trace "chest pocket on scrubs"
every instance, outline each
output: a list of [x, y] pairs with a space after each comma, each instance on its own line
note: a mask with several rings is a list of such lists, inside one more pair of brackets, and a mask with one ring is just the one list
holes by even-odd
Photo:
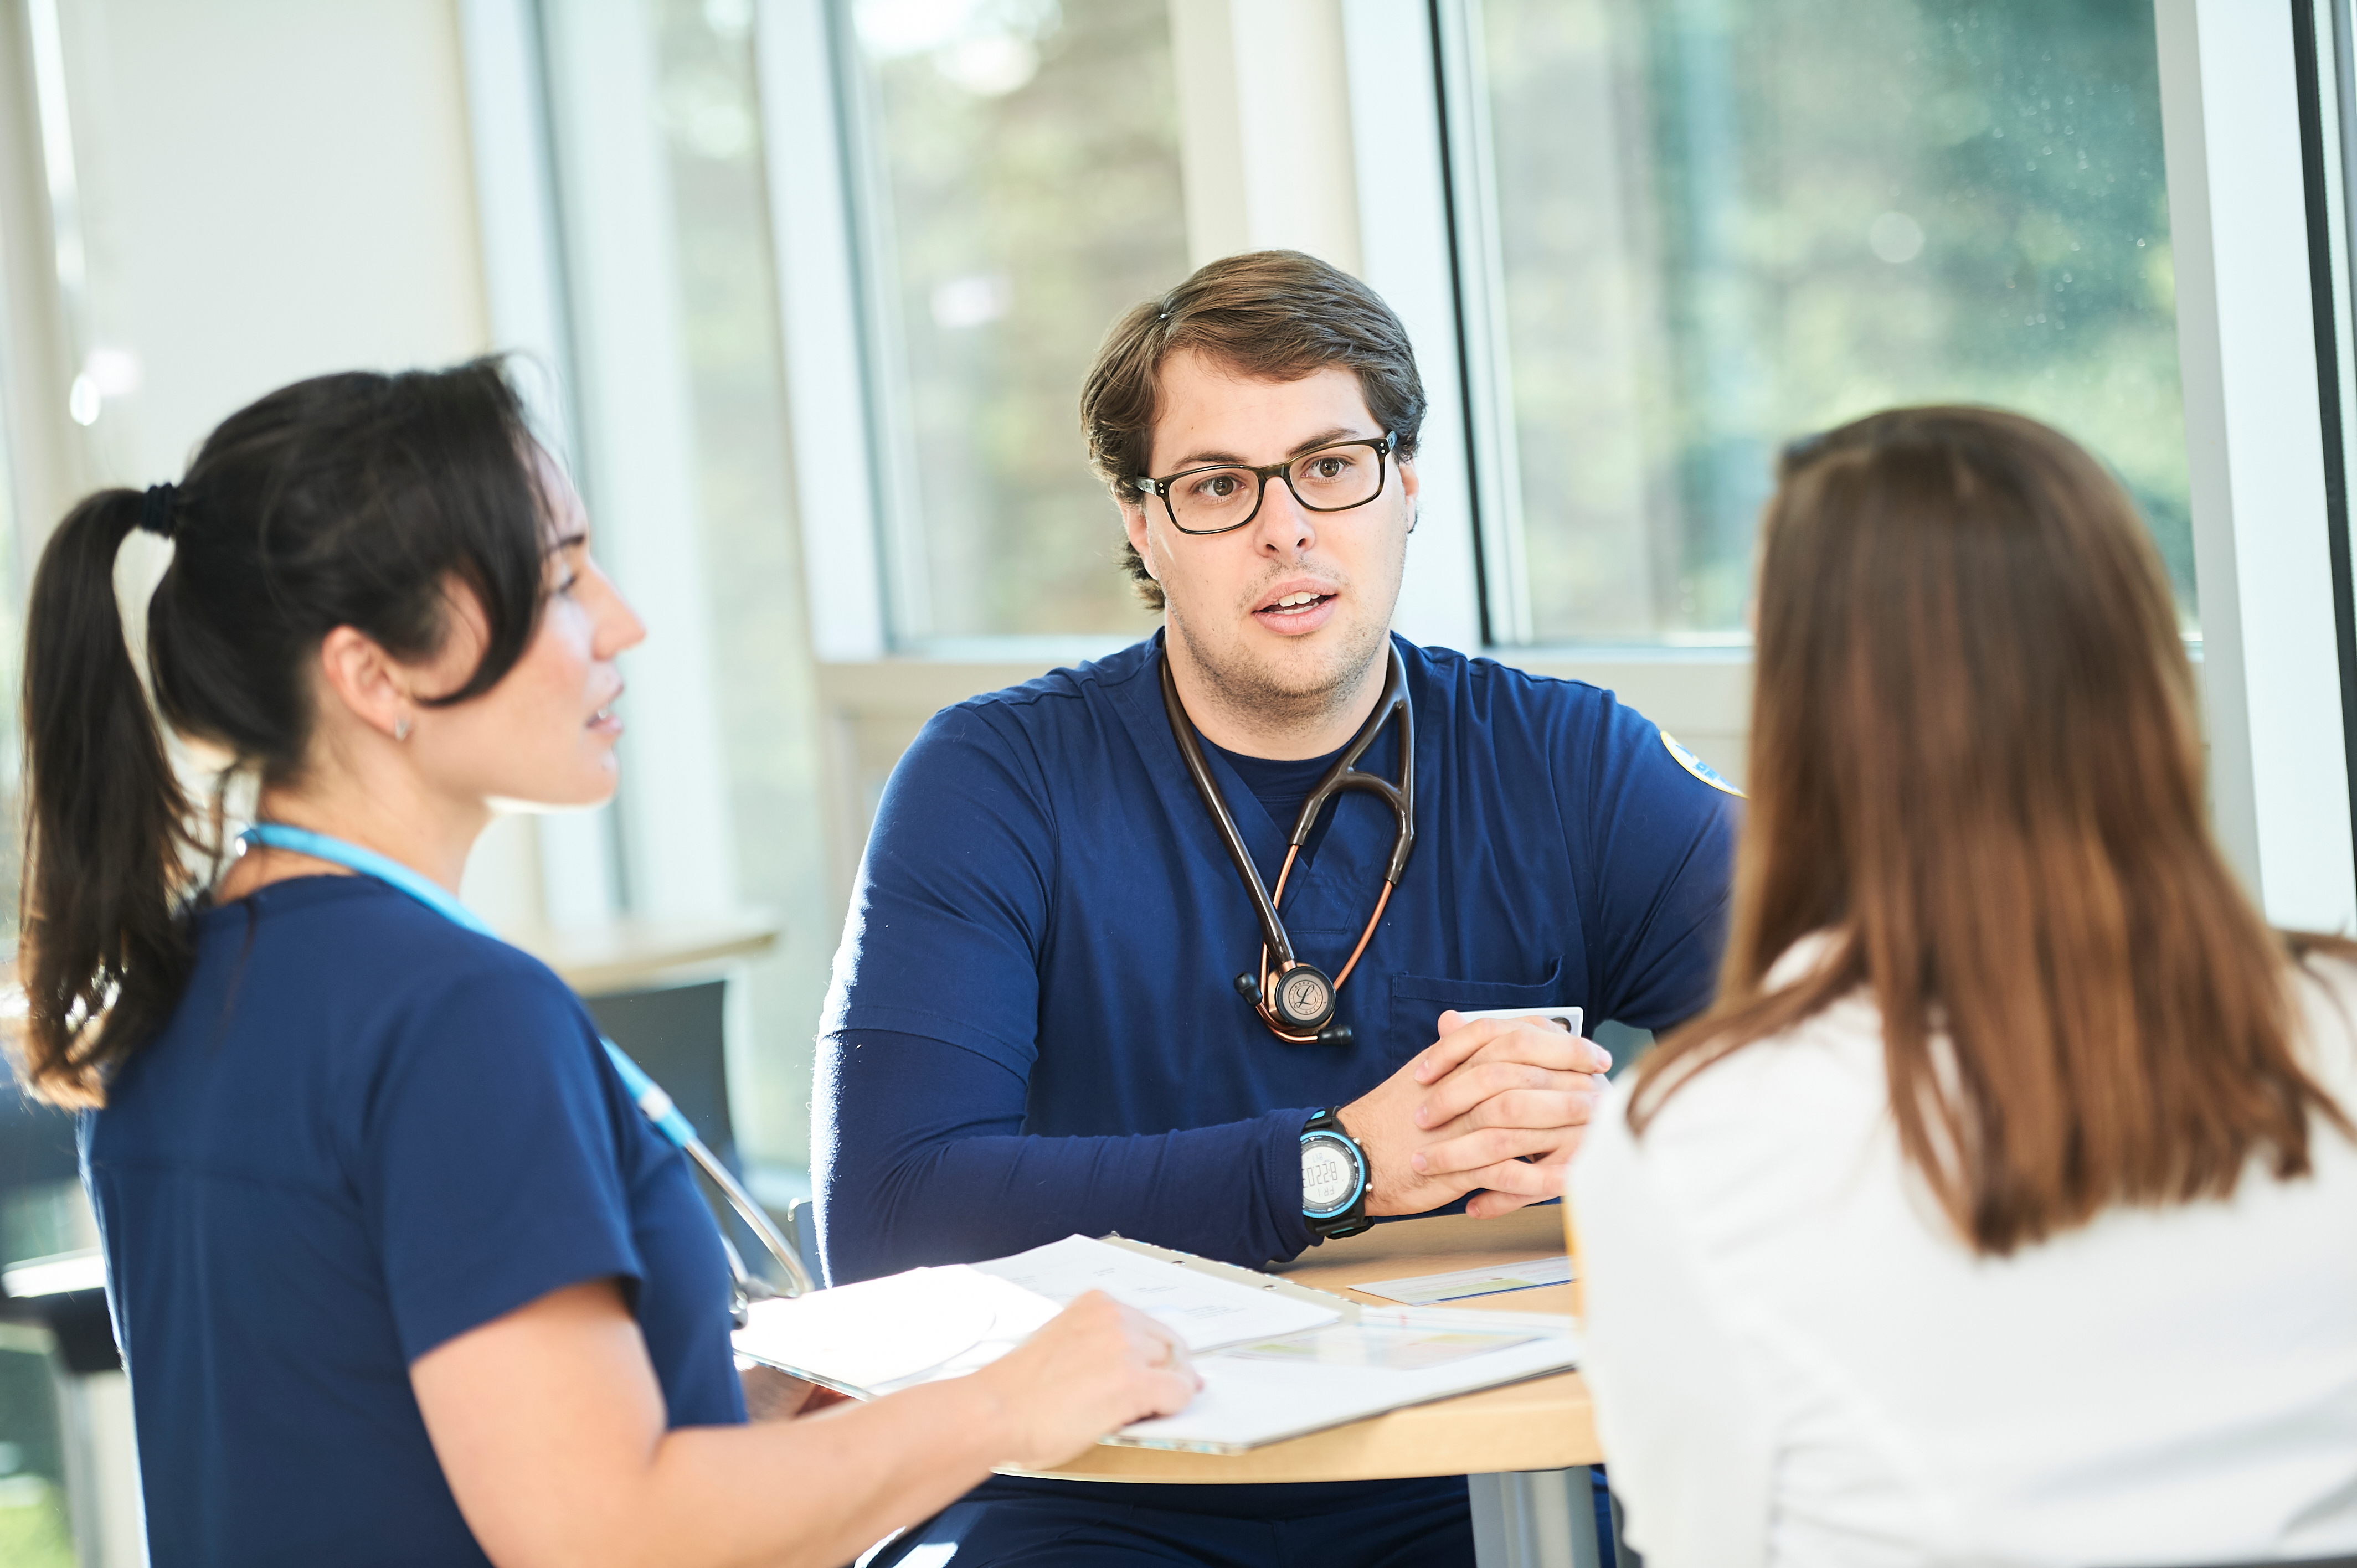
[[1578, 1000], [1562, 994], [1560, 957], [1549, 961], [1544, 977], [1531, 983], [1398, 974], [1392, 977], [1389, 1032], [1385, 1044], [1388, 1058], [1396, 1064], [1433, 1043], [1437, 1035], [1437, 1021], [1440, 1013], [1449, 1009], [1469, 1010], [1527, 1006], [1536, 1009], [1577, 1004]]

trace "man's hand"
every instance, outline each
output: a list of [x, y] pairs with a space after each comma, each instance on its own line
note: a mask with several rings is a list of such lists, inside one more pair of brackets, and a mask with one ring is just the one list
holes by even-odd
[[1381, 1085], [1340, 1112], [1345, 1128], [1367, 1152], [1371, 1169], [1367, 1211], [1372, 1215], [1419, 1214], [1477, 1192], [1467, 1212], [1486, 1219], [1563, 1192], [1567, 1163], [1599, 1092], [1611, 1058], [1602, 1048], [1539, 1018], [1463, 1020], [1452, 1010], [1438, 1018], [1439, 1038]]

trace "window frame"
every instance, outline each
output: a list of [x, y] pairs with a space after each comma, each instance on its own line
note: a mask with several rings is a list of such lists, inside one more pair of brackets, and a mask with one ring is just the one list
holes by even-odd
[[[1496, 339], [1476, 277], [1495, 273], [1494, 252], [1466, 231], [1473, 203], [1449, 148], [1478, 134], [1478, 123], [1452, 113], [1447, 82], [1471, 69], [1465, 44], [1478, 19], [1464, 0], [1357, 0], [1324, 38], [1347, 87], [1331, 135], [1348, 157], [1357, 201], [1354, 267], [1400, 314], [1419, 350], [1430, 404], [1415, 460], [1422, 489], [1415, 570], [1405, 585], [1394, 624], [1413, 639], [1565, 667], [1599, 663], [1625, 682], [1652, 659], [1651, 644], [1542, 648], [1532, 641], [1509, 484], [1511, 421], [1501, 419], [1503, 360], [1486, 347]], [[915, 544], [898, 521], [906, 456], [895, 455], [877, 351], [891, 336], [873, 299], [874, 236], [863, 234], [859, 105], [840, 0], [758, 0], [755, 30], [796, 450], [860, 453], [861, 462], [796, 470], [803, 517], [866, 520], [866, 527], [804, 528], [815, 650], [823, 664], [894, 659], [989, 664], [1092, 657], [1120, 640], [1082, 636], [914, 637], [895, 630], [913, 618], [893, 553]], [[1255, 231], [1245, 195], [1258, 183], [1297, 177], [1299, 166], [1281, 142], [1254, 134], [1207, 139], [1196, 126], [1240, 112], [1239, 82], [1192, 70], [1181, 73], [1186, 156], [1241, 159], [1215, 178], [1189, 167], [1189, 207], [1209, 207], [1205, 188], [1234, 190], [1238, 212], [1190, 213], [1199, 248], [1281, 242], [1286, 237]], [[1231, 4], [1211, 47], [1243, 64], [1276, 26], [1248, 6]], [[1742, 649], [1661, 648], [1668, 664], [1748, 666]]]
[[[761, 138], [768, 179], [794, 452], [853, 452], [859, 460], [830, 465], [796, 461], [795, 474], [814, 650], [821, 661], [853, 662], [884, 658], [892, 651], [885, 540], [886, 492], [879, 457], [871, 355], [874, 329], [861, 281], [840, 10], [826, 0], [756, 0], [754, 39], [762, 111]], [[845, 520], [839, 526], [813, 527], [815, 519]]]
[[[581, 442], [570, 397], [575, 381], [539, 12], [533, 0], [463, 0], [458, 7], [488, 317], [494, 343], [513, 354], [533, 427], [568, 467]], [[616, 811], [611, 805], [593, 811], [547, 813], [533, 821], [531, 836], [541, 899], [540, 920], [554, 929], [603, 927], [619, 915], [624, 906], [624, 858]]]
[[[2292, 10], [2214, 0], [2156, 0], [2198, 568], [2203, 580], [2202, 676], [2220, 839], [2272, 918], [2330, 928], [2357, 928], [2357, 857], [2342, 681], [2349, 553], [2324, 481], [2327, 413], [2319, 374], [2343, 375], [2349, 350], [2319, 344], [2317, 320], [2346, 321], [2346, 236], [2340, 238], [2338, 316], [2310, 318], [2316, 287], [2298, 152], [2320, 156], [2299, 125]], [[1323, 252], [1356, 270], [1399, 311], [1420, 351], [1431, 405], [1416, 459], [1423, 492], [1413, 565], [1394, 624], [1405, 635], [1606, 685], [1739, 778], [1751, 671], [1748, 648], [1533, 643], [1511, 489], [1495, 256], [1483, 217], [1495, 207], [1481, 160], [1478, 0], [1354, 0], [1319, 22], [1243, 0], [1182, 0], [1173, 38], [1181, 54], [1183, 171], [1196, 260], [1245, 244], [1299, 242], [1250, 198], [1279, 159], [1297, 176], [1302, 154], [1343, 161], [1358, 199], [1354, 234], [1327, 235]], [[843, 0], [756, 0], [755, 34], [794, 450], [861, 453], [862, 462], [795, 467], [813, 639], [837, 793], [840, 878], [847, 888], [874, 780], [908, 701], [936, 699], [1105, 650], [1104, 639], [1039, 637], [925, 641], [894, 638], [889, 461], [881, 453], [873, 352], [879, 328], [863, 280]], [[1341, 90], [1304, 94], [1322, 129], [1286, 104], [1294, 144], [1233, 120], [1263, 112], [1251, 71], [1279, 29], [1291, 70], [1329, 56]], [[2338, 24], [2346, 37], [2346, 0], [2288, 0]], [[2262, 178], [2211, 181], [2209, 168], [2276, 171]], [[2322, 105], [2328, 139], [2341, 134], [2338, 96]]]
[[2300, 102], [2315, 90], [2298, 68], [2294, 15], [2310, 0], [2259, 8], [2209, 0], [2157, 0], [2155, 9], [2186, 417], [2189, 477], [2202, 629], [2201, 667], [2213, 827], [2227, 855], [2275, 924], [2342, 932], [2357, 928], [2357, 848], [2342, 714], [2344, 687], [2335, 595], [2335, 518], [2328, 486], [2324, 386], [2334, 356], [2315, 328], [2334, 283], [2311, 268], [2307, 160], [2326, 152], [2302, 134]]

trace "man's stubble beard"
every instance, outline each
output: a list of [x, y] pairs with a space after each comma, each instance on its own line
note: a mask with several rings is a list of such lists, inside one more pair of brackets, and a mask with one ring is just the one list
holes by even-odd
[[1167, 621], [1178, 633], [1210, 689], [1238, 727], [1274, 736], [1318, 725], [1353, 701], [1389, 637], [1388, 617], [1373, 619], [1354, 629], [1348, 641], [1337, 644], [1324, 668], [1289, 682], [1278, 666], [1252, 660], [1236, 639], [1219, 645], [1192, 635], [1175, 599], [1166, 606]]

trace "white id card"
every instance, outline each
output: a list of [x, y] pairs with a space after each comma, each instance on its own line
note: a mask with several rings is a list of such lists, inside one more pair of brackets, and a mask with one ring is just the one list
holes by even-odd
[[1480, 1019], [1512, 1019], [1536, 1017], [1560, 1026], [1576, 1036], [1582, 1033], [1584, 1018], [1583, 1009], [1577, 1006], [1544, 1005], [1467, 1010], [1458, 1009], [1459, 1018], [1468, 1022]]

